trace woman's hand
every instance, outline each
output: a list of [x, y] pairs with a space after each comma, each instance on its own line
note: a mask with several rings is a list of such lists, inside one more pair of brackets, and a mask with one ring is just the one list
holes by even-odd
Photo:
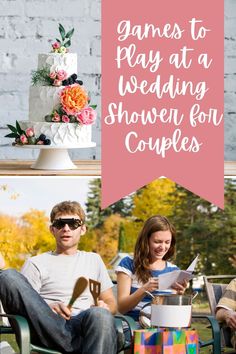
[[182, 283], [179, 283], [177, 282], [172, 285], [172, 287], [175, 291], [176, 289], [177, 294], [181, 295], [184, 294], [185, 291], [187, 287], [188, 283], [185, 279]]
[[65, 319], [65, 320], [69, 320], [71, 316], [71, 310], [69, 310], [67, 306], [63, 303], [59, 302], [52, 302], [54, 303], [49, 304], [50, 308], [56, 313]]
[[148, 282], [143, 285], [143, 289], [146, 291], [152, 292], [158, 289], [158, 278], [150, 278]]

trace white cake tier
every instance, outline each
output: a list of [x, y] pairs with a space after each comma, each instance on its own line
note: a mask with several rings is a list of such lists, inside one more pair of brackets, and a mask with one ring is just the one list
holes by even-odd
[[41, 121], [45, 122], [45, 117], [46, 115], [50, 115], [54, 109], [58, 106], [60, 102], [60, 97], [59, 95], [60, 91], [65, 87], [63, 86], [58, 87], [52, 86], [32, 86], [30, 87], [29, 96], [29, 120], [32, 121], [37, 121], [37, 122]]
[[92, 133], [92, 125], [79, 125], [76, 123], [59, 123], [43, 122], [21, 121], [19, 123], [22, 129], [25, 130], [28, 128], [33, 128], [37, 139], [41, 134], [45, 134], [47, 138], [51, 140], [51, 146], [63, 146], [67, 147], [71, 146], [86, 147], [91, 145]]
[[68, 77], [75, 73], [77, 74], [77, 54], [75, 53], [68, 53], [64, 54], [56, 53], [50, 53], [46, 54], [38, 54], [38, 69], [42, 69], [43, 67], [47, 67], [51, 70], [49, 71], [52, 72], [60, 70], [65, 70], [68, 75]]

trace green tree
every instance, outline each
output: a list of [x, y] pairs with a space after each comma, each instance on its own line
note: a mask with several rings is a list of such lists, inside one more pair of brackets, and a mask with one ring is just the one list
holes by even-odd
[[176, 263], [183, 268], [187, 266], [190, 260], [198, 253], [200, 253], [200, 260], [198, 264], [198, 270], [205, 274], [222, 274], [235, 272], [230, 263], [230, 257], [236, 252], [235, 211], [235, 183], [231, 180], [226, 180], [225, 185], [225, 210], [220, 209], [208, 202], [179, 186], [177, 186], [177, 192], [181, 195], [180, 202], [173, 217], [173, 221], [177, 229], [177, 258]]
[[106, 219], [108, 217], [114, 214], [117, 214], [123, 217], [129, 216], [132, 205], [131, 203], [132, 199], [128, 197], [120, 200], [105, 209], [101, 209], [101, 179], [92, 179], [89, 183], [89, 189], [87, 201], [86, 206], [87, 222], [90, 227], [101, 227]]
[[119, 229], [118, 249], [119, 252], [124, 252], [125, 250], [125, 232], [124, 225], [121, 221]]
[[86, 212], [87, 222], [89, 226], [91, 226], [95, 227], [101, 225], [104, 220], [105, 215], [102, 215], [101, 206], [101, 179], [91, 179], [89, 183], [89, 190], [86, 205]]
[[223, 212], [220, 208], [217, 214], [218, 222], [218, 236], [220, 243], [217, 255], [218, 255], [217, 260], [216, 269], [223, 270], [228, 273], [232, 274], [236, 273], [232, 266], [231, 260], [236, 254], [236, 179], [225, 179], [225, 207]]

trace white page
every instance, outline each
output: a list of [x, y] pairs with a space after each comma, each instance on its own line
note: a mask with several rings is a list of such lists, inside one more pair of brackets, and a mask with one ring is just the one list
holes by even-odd
[[189, 266], [186, 271], [178, 270], [176, 270], [172, 272], [162, 274], [158, 276], [159, 286], [158, 285], [158, 290], [163, 290], [171, 288], [172, 285], [176, 282], [182, 283], [185, 280], [189, 281], [189, 280], [193, 278], [193, 276], [192, 272], [194, 271], [199, 255], [198, 254]]
[[196, 266], [199, 256], [199, 253], [194, 259], [187, 269], [186, 271], [193, 272]]
[[169, 288], [176, 282], [182, 283], [185, 279], [188, 281], [193, 278], [193, 274], [187, 271], [176, 270], [176, 271], [171, 272], [159, 275], [158, 279], [159, 281], [158, 290], [164, 290]]

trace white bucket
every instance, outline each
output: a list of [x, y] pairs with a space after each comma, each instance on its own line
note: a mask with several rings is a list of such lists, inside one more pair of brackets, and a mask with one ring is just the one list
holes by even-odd
[[190, 327], [191, 325], [192, 306], [190, 305], [160, 305], [152, 304], [151, 307], [151, 325], [161, 327], [176, 327], [174, 328], [183, 327]]

